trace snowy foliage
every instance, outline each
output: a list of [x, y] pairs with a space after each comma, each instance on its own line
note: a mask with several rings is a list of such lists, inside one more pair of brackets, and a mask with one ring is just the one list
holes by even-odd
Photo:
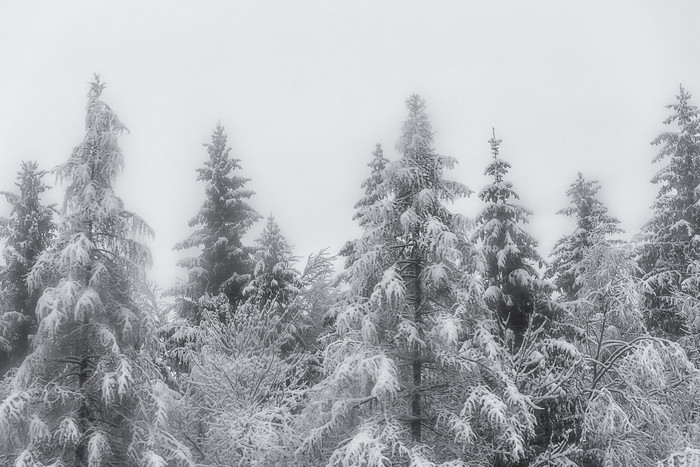
[[495, 135], [489, 141], [494, 160], [486, 167], [485, 174], [493, 177], [493, 181], [482, 189], [479, 196], [485, 205], [478, 217], [473, 239], [478, 242], [486, 264], [485, 277], [487, 292], [485, 298], [490, 309], [496, 312], [499, 319], [514, 338], [512, 345], [518, 346], [533, 314], [544, 313], [543, 299], [547, 296], [550, 286], [539, 278], [537, 268], [544, 263], [536, 249], [538, 243], [524, 228], [531, 213], [515, 202], [520, 198], [513, 189], [511, 183], [503, 180], [511, 165], [499, 157], [500, 139], [496, 139]]
[[255, 264], [251, 282], [243, 289], [243, 294], [252, 305], [262, 308], [272, 307], [282, 313], [286, 307], [300, 291], [302, 285], [299, 272], [291, 267], [295, 261], [291, 248], [282, 234], [280, 228], [271, 215], [260, 237], [256, 242], [254, 258]]
[[640, 247], [638, 261], [644, 273], [644, 279], [649, 288], [646, 294], [647, 321], [649, 326], [662, 334], [669, 333], [674, 336], [682, 334], [683, 317], [678, 314], [673, 302], [673, 295], [688, 276], [688, 268], [698, 253], [698, 240], [700, 233], [700, 210], [698, 186], [700, 186], [700, 115], [697, 108], [690, 104], [691, 95], [681, 87], [676, 103], [668, 106], [674, 112], [664, 123], [673, 129], [663, 133], [652, 143], [661, 147], [653, 162], [667, 162], [651, 180], [659, 186], [659, 192], [653, 206], [653, 215], [643, 228], [643, 242]]
[[559, 211], [558, 213], [574, 218], [576, 222], [575, 230], [570, 234], [559, 239], [553, 248], [551, 267], [548, 273], [554, 277], [553, 281], [566, 300], [573, 300], [581, 286], [582, 277], [585, 272], [583, 268], [583, 259], [588, 249], [601, 242], [610, 242], [608, 236], [623, 232], [618, 226], [619, 221], [607, 214], [607, 207], [596, 197], [600, 187], [597, 181], [586, 181], [580, 172], [577, 179], [570, 187], [567, 194], [571, 202], [570, 206]]
[[199, 255], [181, 260], [178, 265], [187, 269], [187, 279], [173, 288], [170, 293], [177, 298], [179, 316], [198, 322], [200, 313], [196, 306], [197, 301], [202, 295], [225, 293], [235, 305], [243, 300], [243, 289], [250, 279], [253, 271], [253, 263], [250, 257], [254, 250], [244, 245], [242, 241], [244, 235], [261, 216], [246, 202], [254, 193], [244, 187], [249, 180], [237, 174], [241, 169], [240, 160], [231, 158], [225, 129], [219, 123], [212, 134], [212, 142], [206, 145], [209, 157], [202, 168], [198, 169], [198, 180], [205, 182], [206, 199], [199, 211], [188, 223], [196, 229], [184, 241], [175, 245], [177, 250], [199, 249]]
[[677, 127], [655, 140], [662, 150], [656, 160], [668, 160], [654, 179], [661, 189], [639, 245], [608, 239], [620, 229], [596, 196], [600, 186], [579, 176], [567, 193], [572, 204], [560, 212], [576, 219], [576, 229], [556, 244], [549, 274], [559, 292], [539, 275], [544, 263], [525, 227], [530, 213], [520, 205], [512, 184], [504, 179], [511, 166], [499, 157], [500, 139], [490, 139], [493, 160], [485, 171], [493, 180], [479, 193], [485, 207], [475, 222], [451, 211], [453, 202], [471, 193], [465, 185], [443, 178], [457, 161], [434, 151], [432, 130], [422, 99], [414, 94], [406, 101], [409, 112], [397, 144], [399, 158], [391, 163], [377, 144], [355, 213], [363, 235], [342, 247], [346, 269], [334, 277], [333, 259], [323, 249], [297, 271], [292, 252], [272, 216], [253, 247], [243, 245], [243, 236], [259, 217], [246, 202], [250, 196], [219, 124], [198, 177], [206, 183], [206, 201], [190, 225], [196, 229], [178, 248], [199, 248], [197, 256], [180, 261], [189, 277], [164, 298], [144, 274], [150, 252], [142, 241], [152, 233], [142, 219], [126, 209], [113, 188], [124, 159], [117, 141], [125, 128], [100, 97], [105, 86], [97, 79], [90, 85], [85, 136], [66, 162], [54, 170], [66, 191], [58, 226], [51, 226], [53, 210], [38, 203], [44, 187], [35, 164], [23, 164], [18, 194], [3, 193], [13, 209], [9, 219], [0, 219], [0, 234], [6, 241], [0, 272], [0, 365], [9, 370], [0, 380], [0, 466], [268, 466], [273, 465], [406, 467], [689, 465], [700, 464], [700, 288], [699, 233], [700, 115], [683, 89], [667, 123]]
[[39, 171], [36, 162], [22, 162], [16, 183], [18, 193], [2, 192], [11, 207], [10, 217], [0, 219], [0, 237], [6, 241], [3, 253], [4, 266], [0, 270], [0, 377], [12, 366], [18, 366], [29, 351], [29, 335], [36, 332], [36, 321], [34, 311], [39, 293], [29, 290], [26, 281], [26, 277], [41, 252], [50, 245], [55, 227], [53, 220], [54, 207], [42, 205], [40, 197], [49, 188], [42, 183], [44, 172]]
[[[138, 240], [151, 231], [138, 216], [124, 209], [121, 201], [113, 192], [114, 181], [121, 167], [123, 157], [116, 141], [124, 128], [114, 113], [100, 98], [104, 86], [97, 77], [91, 84], [88, 101], [85, 139], [74, 150], [67, 162], [55, 171], [67, 187], [57, 237], [51, 248], [43, 252], [31, 271], [28, 282], [35, 288], [44, 290], [37, 306], [38, 329], [33, 350], [10, 380], [14, 391], [3, 400], [1, 430], [5, 453], [19, 465], [70, 465], [141, 464], [142, 458], [153, 453], [175, 465], [190, 465], [188, 450], [169, 434], [167, 398], [148, 350], [154, 335], [147, 333], [149, 316], [138, 305], [136, 297], [144, 276], [144, 267], [150, 259], [148, 249]], [[58, 276], [54, 285], [44, 283], [45, 277]], [[178, 397], [172, 393], [169, 398], [174, 402]]]
[[[513, 383], [513, 370], [502, 341], [491, 334], [493, 323], [481, 297], [483, 291], [474, 280], [481, 262], [467, 235], [465, 218], [450, 213], [445, 204], [470, 193], [468, 187], [443, 179], [443, 171], [454, 166], [454, 159], [436, 154], [432, 147], [433, 134], [420, 97], [412, 95], [408, 100], [409, 115], [397, 147], [402, 159], [387, 164], [377, 180], [382, 180], [371, 205], [362, 205], [363, 237], [352, 242], [351, 257], [339, 279], [346, 293], [333, 310], [334, 328], [325, 338], [326, 345], [323, 356], [325, 378], [311, 390], [308, 404], [299, 423], [313, 427], [297, 454], [301, 460], [330, 465], [463, 465], [471, 457], [476, 466], [495, 459], [494, 447], [508, 460], [523, 459], [525, 440], [533, 430], [532, 405]], [[485, 449], [476, 442], [487, 432], [495, 434], [493, 444]], [[496, 401], [501, 399], [508, 414], [500, 418]]]
[[647, 333], [642, 308], [645, 287], [638, 279], [638, 269], [627, 249], [599, 242], [584, 252], [578, 299], [567, 303], [569, 338], [583, 358], [583, 364], [572, 367], [573, 377], [564, 388], [576, 396], [569, 410], [580, 422], [572, 426], [570, 436], [541, 456], [543, 459], [556, 453], [557, 459], [601, 465], [651, 465], [688, 446], [697, 446], [700, 441], [695, 411], [691, 409], [700, 403], [696, 388], [700, 382], [700, 373], [679, 344], [651, 336]]

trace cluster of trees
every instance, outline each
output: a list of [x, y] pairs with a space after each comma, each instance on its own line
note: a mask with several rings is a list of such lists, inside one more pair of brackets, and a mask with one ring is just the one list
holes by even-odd
[[484, 208], [475, 220], [450, 210], [455, 200], [473, 194], [468, 187], [445, 176], [457, 161], [435, 151], [431, 125], [420, 96], [410, 96], [395, 161], [388, 160], [377, 144], [354, 216], [363, 232], [344, 246], [345, 268], [335, 274], [331, 256], [322, 250], [300, 267], [273, 216], [268, 218], [260, 238], [246, 245], [246, 235], [261, 216], [253, 209], [239, 159], [232, 158], [225, 130], [218, 124], [207, 146], [208, 159], [197, 175], [205, 185], [206, 201], [189, 223], [192, 233], [175, 248], [197, 253], [179, 262], [187, 278], [162, 294], [147, 279], [149, 227], [138, 215], [128, 210], [112, 189], [123, 162], [118, 140], [125, 127], [101, 97], [104, 86], [96, 77], [88, 95], [86, 135], [64, 164], [53, 170], [66, 190], [61, 209], [42, 204], [44, 173], [33, 163], [22, 164], [15, 193], [3, 192], [13, 211], [0, 225], [4, 248], [0, 287], [0, 465], [28, 466], [171, 465], [445, 466], [474, 465], [679, 465], [700, 461], [700, 358], [697, 350], [700, 322], [700, 115], [683, 88], [671, 110], [667, 131], [654, 141], [662, 167], [653, 180], [660, 187], [651, 218], [634, 243], [618, 240], [619, 223], [597, 197], [601, 185], [579, 174], [567, 193], [570, 205], [559, 212], [575, 220], [575, 229], [557, 242], [548, 261], [539, 255], [536, 240], [526, 231], [529, 215], [507, 177], [511, 166], [500, 156], [500, 139], [490, 138], [492, 158], [485, 171], [492, 179], [478, 194]]

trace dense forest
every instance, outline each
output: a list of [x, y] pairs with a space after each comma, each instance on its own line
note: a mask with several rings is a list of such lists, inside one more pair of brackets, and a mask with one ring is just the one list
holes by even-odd
[[[537, 466], [700, 465], [700, 113], [683, 87], [668, 108], [667, 131], [656, 137], [658, 171], [651, 182], [659, 189], [649, 220], [630, 242], [621, 240], [619, 222], [599, 198], [600, 183], [574, 174], [567, 194], [552, 193], [553, 199], [563, 199], [560, 214], [574, 220], [576, 229], [561, 236], [546, 258], [527, 228], [530, 212], [507, 177], [511, 168], [495, 129], [483, 149], [493, 155], [484, 170], [490, 181], [477, 192], [448, 176], [457, 160], [438, 152], [424, 100], [416, 94], [406, 100], [407, 113], [396, 148], [398, 160], [388, 160], [380, 143], [367, 151], [368, 171], [353, 217], [363, 232], [335, 253], [323, 249], [300, 262], [274, 217], [257, 214], [242, 161], [233, 157], [224, 126], [217, 123], [202, 151], [203, 166], [196, 173], [206, 199], [182, 230], [190, 233], [173, 248], [182, 250], [185, 279], [163, 291], [149, 280], [149, 224], [122, 202], [113, 188], [125, 161], [118, 141], [126, 126], [102, 99], [104, 85], [97, 76], [89, 87], [84, 136], [61, 166], [47, 170], [30, 161], [21, 164], [14, 191], [3, 191], [12, 213], [0, 221], [3, 253], [0, 277], [0, 460], [1, 466], [445, 466]], [[481, 212], [472, 219], [454, 210], [455, 201], [470, 196], [481, 200]], [[59, 206], [44, 203], [48, 175], [54, 175], [65, 197]], [[248, 240], [254, 225], [265, 225], [257, 239]], [[344, 267], [335, 271], [336, 254], [344, 259]]]

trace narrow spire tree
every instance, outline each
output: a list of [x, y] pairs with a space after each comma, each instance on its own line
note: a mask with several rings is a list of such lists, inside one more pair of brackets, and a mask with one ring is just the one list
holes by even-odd
[[30, 291], [27, 285], [26, 278], [40, 253], [49, 246], [55, 227], [53, 220], [54, 207], [41, 204], [41, 195], [49, 188], [41, 182], [44, 172], [39, 171], [37, 162], [22, 162], [17, 183], [18, 193], [2, 192], [11, 207], [10, 217], [0, 219], [0, 236], [6, 240], [4, 254], [5, 267], [0, 272], [0, 289], [2, 308], [0, 312], [0, 378], [10, 367], [19, 365], [29, 351], [29, 334], [35, 332], [36, 320], [34, 312], [39, 295], [38, 291]]
[[515, 202], [519, 197], [512, 187], [513, 183], [503, 180], [511, 166], [508, 162], [499, 157], [499, 147], [502, 140], [495, 138], [495, 130], [493, 136], [489, 141], [494, 160], [486, 167], [485, 174], [493, 177], [493, 182], [484, 187], [478, 196], [486, 204], [477, 219], [477, 228], [472, 238], [481, 242], [481, 247], [486, 263], [486, 283], [487, 288], [485, 298], [489, 306], [497, 315], [506, 328], [514, 333], [516, 348], [529, 324], [530, 318], [536, 310], [537, 294], [546, 289], [546, 285], [539, 279], [535, 266], [544, 262], [536, 250], [537, 242], [524, 228], [531, 213], [523, 207]]
[[153, 335], [148, 333], [150, 318], [137, 304], [136, 294], [144, 275], [144, 266], [150, 258], [148, 249], [139, 240], [152, 232], [140, 217], [124, 208], [123, 203], [114, 193], [114, 182], [124, 162], [117, 140], [125, 128], [111, 109], [100, 98], [104, 85], [97, 76], [91, 84], [88, 99], [85, 138], [73, 151], [67, 162], [56, 169], [59, 179], [67, 184], [57, 238], [53, 247], [41, 254], [28, 277], [33, 288], [43, 288], [42, 278], [47, 272], [58, 278], [54, 286], [45, 288], [36, 308], [39, 323], [33, 351], [19, 368], [12, 382], [13, 391], [0, 405], [0, 448], [15, 465], [143, 465], [188, 464], [189, 453], [168, 433], [167, 400], [174, 398], [159, 378], [149, 351], [155, 346]]
[[385, 158], [381, 144], [377, 143], [375, 149], [372, 154], [373, 158], [367, 165], [370, 167], [371, 172], [369, 178], [362, 182], [361, 186], [364, 190], [364, 195], [354, 206], [356, 212], [352, 218], [358, 222], [361, 227], [365, 227], [372, 223], [372, 217], [367, 211], [381, 199], [385, 196], [381, 188], [383, 181], [383, 173], [389, 161]]
[[[361, 186], [364, 190], [364, 196], [354, 205], [355, 211], [353, 217], [363, 229], [367, 230], [373, 227], [379, 222], [376, 218], [376, 210], [379, 202], [387, 198], [386, 188], [384, 184], [385, 169], [389, 161], [385, 158], [381, 144], [377, 143], [372, 159], [367, 165], [370, 169], [370, 176], [362, 182]], [[347, 282], [360, 287], [364, 295], [369, 296], [374, 286], [380, 279], [376, 274], [372, 274], [372, 270], [353, 268], [352, 266], [358, 257], [368, 252], [362, 250], [369, 246], [357, 244], [362, 240], [353, 240], [346, 243], [340, 252], [341, 255], [346, 257], [346, 270], [341, 273], [341, 278], [349, 274], [358, 274], [353, 278], [348, 278]], [[373, 272], [379, 272], [375, 268]]]
[[596, 197], [601, 185], [596, 181], [586, 181], [579, 172], [576, 181], [572, 183], [567, 192], [571, 205], [556, 213], [574, 218], [576, 222], [576, 227], [572, 234], [564, 236], [556, 242], [552, 254], [552, 263], [548, 274], [553, 277], [554, 283], [565, 299], [569, 301], [576, 299], [582, 284], [582, 278], [585, 272], [583, 269], [585, 265], [584, 259], [589, 249], [601, 242], [605, 243], [609, 242], [608, 236], [623, 232], [618, 226], [619, 222], [616, 218], [609, 216], [607, 207]]
[[200, 248], [199, 256], [182, 259], [178, 265], [187, 269], [187, 278], [185, 282], [173, 288], [171, 293], [177, 297], [180, 307], [180, 315], [198, 322], [197, 300], [203, 295], [224, 293], [234, 307], [243, 300], [242, 290], [252, 277], [253, 265], [250, 256], [253, 252], [251, 248], [243, 245], [242, 238], [249, 229], [261, 216], [246, 202], [254, 193], [244, 187], [249, 179], [236, 175], [241, 169], [240, 160], [230, 157], [231, 148], [227, 145], [227, 136], [222, 125], [218, 124], [212, 134], [212, 142], [206, 145], [209, 157], [202, 168], [197, 169], [198, 175], [197, 179], [206, 183], [206, 199], [199, 211], [189, 222], [189, 226], [197, 228], [187, 239], [175, 246], [177, 250]]
[[638, 262], [644, 273], [643, 279], [650, 288], [646, 301], [648, 327], [676, 336], [682, 334], [683, 317], [679, 314], [673, 297], [683, 281], [689, 276], [689, 267], [697, 257], [700, 241], [700, 190], [700, 115], [696, 106], [690, 104], [691, 95], [681, 87], [676, 104], [668, 106], [674, 113], [663, 122], [667, 125], [676, 125], [675, 129], [661, 134], [652, 144], [662, 147], [653, 162], [669, 161], [653, 177], [652, 182], [659, 185], [659, 191], [653, 206], [653, 215], [642, 230], [644, 242], [641, 247]]

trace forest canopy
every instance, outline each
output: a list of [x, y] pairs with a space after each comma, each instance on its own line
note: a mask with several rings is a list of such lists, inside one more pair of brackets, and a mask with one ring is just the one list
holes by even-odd
[[[233, 154], [226, 127], [217, 122], [203, 148], [196, 175], [204, 200], [198, 211], [182, 215], [190, 234], [173, 247], [189, 255], [174, 265], [185, 273], [182, 281], [162, 291], [149, 278], [151, 227], [119, 197], [115, 185], [128, 158], [119, 145], [126, 127], [103, 98], [106, 87], [97, 75], [88, 87], [84, 134], [61, 165], [46, 169], [31, 161], [21, 163], [14, 190], [1, 191], [12, 211], [0, 221], [3, 260], [0, 271], [0, 466], [198, 465], [403, 466], [502, 466], [697, 465], [700, 458], [700, 112], [683, 86], [669, 105], [664, 133], [648, 136], [656, 150], [655, 198], [648, 221], [630, 240], [622, 240], [618, 213], [611, 213], [599, 195], [605, 187], [581, 173], [573, 173], [567, 193], [551, 193], [575, 228], [560, 234], [552, 252], [542, 252], [527, 223], [534, 214], [509, 178], [517, 148], [502, 150], [503, 135], [496, 129], [484, 137], [485, 186], [471, 188], [450, 176], [458, 160], [441, 153], [425, 100], [415, 93], [406, 99], [406, 116], [392, 155], [380, 141], [366, 152], [366, 179], [355, 181], [362, 191], [353, 216], [361, 233], [335, 253], [318, 244], [318, 252], [301, 261], [273, 214], [264, 219], [255, 209], [255, 195], [245, 174], [245, 155]], [[478, 198], [481, 210], [473, 219], [458, 210], [458, 199]], [[47, 204], [43, 196], [51, 189], [63, 192], [61, 205]], [[45, 185], [49, 174], [56, 176], [57, 187]], [[261, 234], [250, 239], [254, 225]]]

